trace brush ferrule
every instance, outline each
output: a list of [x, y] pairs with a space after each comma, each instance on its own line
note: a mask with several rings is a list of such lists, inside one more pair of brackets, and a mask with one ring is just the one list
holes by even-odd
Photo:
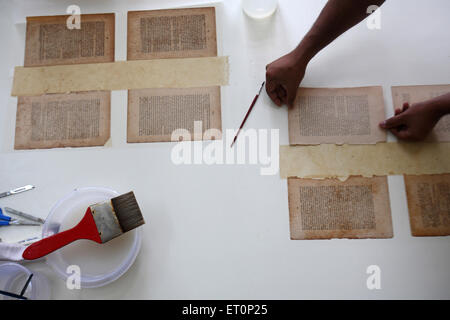
[[102, 243], [104, 243], [124, 233], [117, 218], [116, 214], [112, 205], [111, 201], [107, 201], [90, 206], [90, 208], [101, 239]]

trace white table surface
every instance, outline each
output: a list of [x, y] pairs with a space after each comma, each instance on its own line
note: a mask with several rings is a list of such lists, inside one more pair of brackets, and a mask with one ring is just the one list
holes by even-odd
[[[146, 219], [142, 247], [136, 262], [124, 276], [112, 284], [96, 289], [67, 290], [64, 283], [43, 262], [27, 263], [30, 269], [43, 272], [50, 280], [53, 298], [223, 299], [380, 298], [450, 298], [450, 237], [415, 238], [411, 237], [403, 179], [400, 175], [389, 177], [390, 197], [395, 238], [386, 240], [342, 240], [290, 241], [289, 236], [289, 217], [286, 181], [276, 176], [261, 176], [256, 165], [176, 166], [170, 160], [173, 143], [126, 145], [127, 91], [112, 92], [112, 142], [110, 147], [98, 148], [13, 151], [16, 99], [10, 96], [13, 66], [23, 65], [25, 34], [25, 16], [64, 14], [68, 5], [77, 3], [84, 13], [116, 12], [116, 60], [126, 60], [126, 12], [130, 10], [167, 8], [195, 3], [180, 0], [164, 1], [18, 1], [0, 0], [0, 30], [3, 48], [0, 52], [0, 191], [30, 183], [38, 186], [34, 191], [0, 200], [0, 206], [12, 206], [45, 217], [54, 202], [78, 186], [105, 186], [123, 192], [134, 190]], [[387, 116], [393, 115], [390, 85], [450, 84], [449, 0], [389, 0], [382, 8], [382, 29], [370, 31], [364, 22], [345, 34], [319, 54], [309, 65], [303, 86], [337, 87], [383, 85]], [[264, 76], [266, 64], [293, 48], [310, 27], [326, 1], [308, 0], [280, 0], [277, 14], [264, 22], [253, 21], [242, 14], [239, 0], [225, 0], [220, 17], [219, 40], [223, 54], [230, 57], [230, 84], [222, 89], [222, 111], [223, 129], [237, 128]], [[288, 144], [287, 111], [275, 107], [264, 93], [247, 124], [247, 128], [280, 129], [280, 144]], [[0, 234], [4, 241], [14, 241], [39, 232], [28, 226], [20, 229], [2, 228]], [[368, 290], [366, 268], [373, 263], [381, 267], [381, 290]]]

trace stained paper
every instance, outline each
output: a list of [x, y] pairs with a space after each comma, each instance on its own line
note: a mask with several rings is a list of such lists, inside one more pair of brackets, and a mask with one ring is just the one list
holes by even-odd
[[450, 143], [380, 143], [373, 145], [336, 145], [324, 144], [316, 146], [280, 146], [280, 174], [282, 178], [292, 177], [311, 178], [338, 178], [344, 180], [353, 175], [366, 177], [410, 174], [408, 175], [450, 173]]
[[358, 177], [352, 177], [344, 182], [332, 179], [320, 180], [292, 178], [288, 179], [289, 210], [290, 216], [290, 232], [292, 240], [346, 238], [393, 238], [393, 232], [387, 178], [383, 177], [366, 178]]
[[36, 67], [16, 67], [12, 92], [12, 96], [38, 95], [48, 93], [64, 93], [82, 91], [121, 90], [132, 89], [159, 88], [177, 88], [219, 86], [228, 84], [228, 57], [205, 57], [203, 58], [164, 59], [129, 61], [123, 61], [108, 63], [71, 65]]

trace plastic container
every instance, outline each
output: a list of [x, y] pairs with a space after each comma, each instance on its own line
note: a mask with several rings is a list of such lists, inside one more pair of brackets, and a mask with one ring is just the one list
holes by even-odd
[[274, 14], [277, 8], [278, 4], [278, 0], [241, 0], [242, 7], [244, 12], [250, 17], [256, 19], [263, 19], [269, 17]]
[[[67, 267], [75, 265], [79, 267], [80, 273], [80, 286], [84, 288], [92, 288], [106, 285], [116, 280], [126, 272], [134, 262], [140, 250], [142, 234], [139, 227], [103, 244], [99, 244], [89, 240], [78, 240], [50, 254], [46, 258], [47, 264], [64, 280], [73, 275]], [[59, 232], [72, 228], [79, 222], [90, 205], [111, 199], [119, 195], [116, 191], [106, 188], [88, 187], [86, 188], [78, 188], [56, 203], [52, 209], [43, 227], [43, 237], [47, 237]]]
[[[46, 300], [50, 298], [50, 289], [48, 279], [40, 273], [31, 271], [20, 264], [10, 262], [0, 263], [0, 290], [19, 295], [24, 287], [30, 275], [34, 274], [28, 286], [23, 295], [25, 298], [33, 300]], [[0, 300], [18, 300], [15, 298], [11, 297], [0, 294]]]

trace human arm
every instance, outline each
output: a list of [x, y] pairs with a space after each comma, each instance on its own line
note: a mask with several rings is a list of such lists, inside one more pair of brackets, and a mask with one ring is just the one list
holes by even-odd
[[321, 50], [346, 31], [356, 25], [367, 17], [367, 10], [369, 6], [374, 5], [381, 6], [385, 0], [329, 0], [321, 12], [319, 16], [309, 31], [297, 47], [292, 51], [286, 55], [271, 63], [266, 68], [266, 90], [271, 99], [279, 106], [286, 104], [291, 107], [294, 102], [298, 88], [304, 76], [309, 61]]
[[395, 116], [380, 123], [380, 127], [389, 130], [401, 140], [414, 141], [418, 141], [424, 139], [429, 134], [441, 117], [450, 113], [450, 93], [448, 93], [443, 95], [421, 102], [410, 105], [408, 102], [404, 103], [402, 107], [395, 110]]

